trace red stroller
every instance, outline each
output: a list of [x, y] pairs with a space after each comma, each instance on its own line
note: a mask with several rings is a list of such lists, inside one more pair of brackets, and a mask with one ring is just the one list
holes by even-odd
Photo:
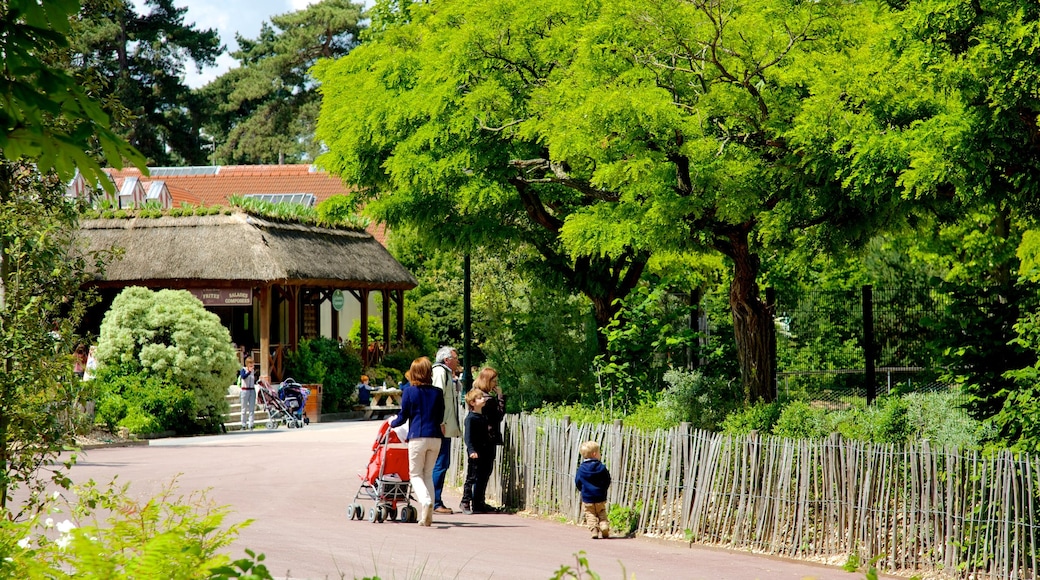
[[[418, 510], [410, 505], [411, 497], [411, 490], [409, 478], [408, 447], [402, 440], [402, 435], [390, 427], [391, 418], [387, 418], [381, 426], [372, 448], [373, 452], [365, 473], [360, 475], [362, 482], [353, 502], [347, 508], [348, 517], [352, 520], [361, 520], [365, 517], [364, 507], [358, 500], [374, 501], [374, 506], [367, 511], [367, 521], [378, 523], [389, 520], [397, 520], [401, 522], [417, 522]], [[399, 502], [404, 502], [404, 506], [398, 509]]]

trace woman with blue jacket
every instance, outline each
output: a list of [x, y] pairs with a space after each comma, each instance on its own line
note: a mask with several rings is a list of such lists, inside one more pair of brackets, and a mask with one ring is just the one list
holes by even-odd
[[402, 390], [401, 410], [398, 416], [391, 421], [391, 427], [398, 427], [408, 421], [409, 476], [417, 500], [421, 507], [418, 524], [429, 527], [432, 523], [433, 507], [433, 469], [440, 450], [443, 434], [444, 401], [441, 390], [432, 385], [432, 365], [428, 357], [422, 357], [413, 361], [407, 375], [412, 385]]

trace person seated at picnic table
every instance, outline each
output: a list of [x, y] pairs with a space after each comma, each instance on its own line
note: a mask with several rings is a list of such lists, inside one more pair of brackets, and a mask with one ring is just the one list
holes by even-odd
[[363, 405], [369, 405], [371, 401], [371, 392], [373, 388], [369, 383], [369, 378], [366, 374], [361, 376], [361, 382], [357, 385], [358, 395], [357, 393], [358, 400], [358, 404]]

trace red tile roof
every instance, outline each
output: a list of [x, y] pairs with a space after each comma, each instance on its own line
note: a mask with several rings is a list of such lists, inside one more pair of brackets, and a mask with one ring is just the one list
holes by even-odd
[[[249, 165], [169, 168], [150, 168], [150, 176], [145, 178], [137, 168], [105, 170], [115, 181], [117, 190], [125, 177], [139, 177], [146, 191], [151, 181], [164, 181], [171, 194], [175, 208], [183, 203], [203, 206], [226, 205], [230, 196], [254, 194], [313, 194], [317, 204], [332, 196], [348, 194], [353, 190], [338, 178], [306, 164], [288, 165]], [[372, 223], [367, 230], [382, 244], [386, 245], [386, 233], [384, 225]]]

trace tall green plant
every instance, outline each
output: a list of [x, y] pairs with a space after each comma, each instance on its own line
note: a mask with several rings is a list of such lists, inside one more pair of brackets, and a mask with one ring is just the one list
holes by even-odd
[[115, 298], [101, 325], [97, 353], [98, 365], [114, 367], [126, 374], [146, 373], [156, 375], [177, 386], [194, 394], [200, 415], [204, 419], [196, 425], [186, 426], [184, 430], [216, 431], [227, 408], [226, 397], [228, 385], [233, 384], [238, 362], [227, 330], [216, 315], [206, 310], [200, 301], [185, 290], [161, 290], [156, 292], [140, 287], [127, 287]]

